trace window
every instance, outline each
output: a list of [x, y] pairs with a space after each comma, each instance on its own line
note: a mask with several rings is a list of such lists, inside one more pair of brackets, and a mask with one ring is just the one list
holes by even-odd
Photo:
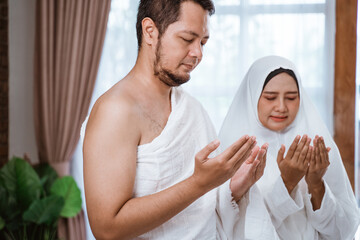
[[210, 39], [205, 49], [203, 61], [193, 73], [190, 82], [183, 87], [201, 101], [207, 110], [214, 123], [217, 130], [219, 130], [236, 90], [250, 65], [258, 58], [268, 55], [281, 55], [293, 61], [299, 69], [304, 86], [317, 107], [331, 132], [333, 128], [333, 121], [332, 117], [333, 109], [333, 87], [334, 31], [334, 2], [322, 0], [298, 0], [294, 1], [278, 0], [220, 0], [216, 2], [216, 13], [211, 19]]
[[[335, 24], [335, 1], [327, 0], [214, 0], [217, 12], [210, 19], [210, 39], [204, 49], [204, 56], [202, 62], [194, 71], [191, 76], [191, 80], [183, 86], [186, 90], [203, 104], [218, 131], [239, 85], [247, 70], [256, 59], [268, 55], [280, 55], [293, 61], [298, 68], [305, 88], [317, 107], [329, 129], [333, 133], [333, 79]], [[91, 106], [99, 96], [127, 74], [134, 65], [137, 54], [137, 43], [135, 27], [138, 1], [130, 0], [112, 0], [112, 6], [109, 18], [108, 27], [96, 85]], [[82, 175], [82, 156], [80, 145], [74, 154], [73, 169], [73, 175], [83, 190]], [[88, 239], [93, 239], [88, 226]]]

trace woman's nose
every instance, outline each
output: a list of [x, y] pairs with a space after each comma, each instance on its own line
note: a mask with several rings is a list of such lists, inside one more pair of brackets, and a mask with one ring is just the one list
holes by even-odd
[[280, 112], [285, 112], [287, 109], [287, 107], [284, 99], [280, 99], [277, 101], [276, 110]]

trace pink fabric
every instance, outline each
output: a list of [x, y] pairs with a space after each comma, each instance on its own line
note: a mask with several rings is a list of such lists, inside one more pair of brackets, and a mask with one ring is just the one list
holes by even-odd
[[[68, 175], [70, 171], [70, 160], [79, 139], [80, 127], [87, 114], [96, 78], [104, 41], [111, 0], [37, 0], [34, 71], [34, 109], [36, 138], [40, 162], [48, 162], [54, 167], [60, 176]], [[66, 240], [85, 239], [84, 215], [81, 213], [73, 219], [64, 219], [59, 222], [59, 234], [64, 234]]]
[[84, 218], [84, 213], [82, 210], [78, 215], [72, 218], [61, 218], [58, 223], [58, 238], [66, 240], [73, 239], [73, 240], [77, 239], [81, 240], [82, 239], [86, 239], [86, 234]]

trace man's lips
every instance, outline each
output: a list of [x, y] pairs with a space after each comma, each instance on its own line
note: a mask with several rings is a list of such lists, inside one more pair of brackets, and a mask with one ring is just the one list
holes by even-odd
[[287, 116], [270, 116], [270, 117], [273, 121], [280, 122], [285, 121], [287, 118]]
[[183, 63], [182, 65], [188, 70], [191, 71], [194, 69], [194, 65], [190, 64]]

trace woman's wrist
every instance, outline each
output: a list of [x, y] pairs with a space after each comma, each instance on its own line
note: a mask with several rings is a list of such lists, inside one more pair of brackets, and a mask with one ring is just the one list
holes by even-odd
[[307, 183], [308, 187], [308, 189], [309, 193], [313, 194], [316, 193], [320, 193], [324, 191], [325, 189], [325, 187], [323, 182], [322, 180], [319, 182], [314, 184], [312, 183]]
[[281, 177], [285, 186], [288, 191], [289, 194], [291, 194], [291, 193], [294, 189], [296, 187], [297, 183], [296, 184], [286, 180], [283, 176], [282, 174]]
[[241, 186], [241, 188], [237, 189], [234, 188], [232, 182], [232, 178], [230, 182], [230, 187], [232, 199], [234, 201], [237, 203], [241, 200], [243, 196], [247, 193], [250, 188], [250, 186]]
[[313, 207], [313, 211], [320, 209], [323, 197], [325, 193], [325, 186], [322, 180], [320, 183], [314, 184], [309, 184], [308, 182], [308, 191], [311, 195], [311, 202]]

